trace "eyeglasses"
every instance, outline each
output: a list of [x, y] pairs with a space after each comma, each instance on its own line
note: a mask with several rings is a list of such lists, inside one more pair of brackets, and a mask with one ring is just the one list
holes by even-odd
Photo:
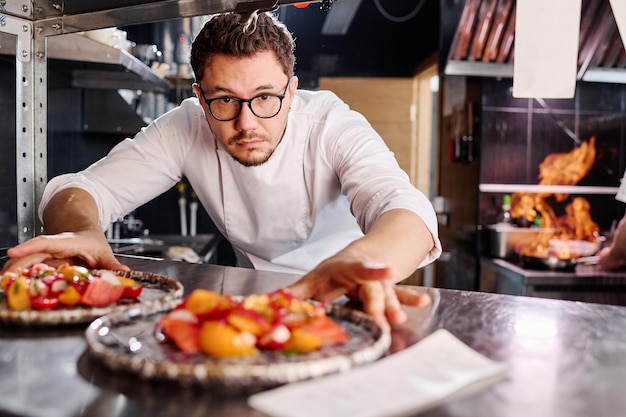
[[242, 103], [248, 103], [251, 112], [257, 117], [267, 119], [275, 117], [280, 111], [282, 107], [282, 103], [289, 85], [289, 80], [282, 95], [265, 93], [248, 99], [242, 99], [230, 96], [219, 97], [211, 99], [207, 99], [199, 83], [197, 84], [203, 99], [208, 107], [211, 114], [216, 120], [226, 122], [236, 119], [240, 115], [242, 108]]

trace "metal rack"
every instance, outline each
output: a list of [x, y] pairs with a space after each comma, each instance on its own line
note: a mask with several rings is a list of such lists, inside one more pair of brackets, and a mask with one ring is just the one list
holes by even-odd
[[[43, 233], [42, 224], [38, 219], [37, 211], [47, 179], [47, 61], [65, 49], [64, 59], [83, 61], [97, 53], [93, 44], [87, 50], [95, 54], [74, 54], [72, 49], [62, 48], [59, 41], [55, 44], [54, 37], [90, 30], [188, 17], [208, 15], [213, 13], [230, 11], [246, 14], [259, 10], [271, 10], [279, 6], [298, 3], [292, 0], [259, 0], [245, 1], [223, 0], [108, 0], [96, 2], [87, 2], [83, 0], [0, 0], [0, 51], [5, 54], [8, 48], [15, 54], [16, 66], [16, 138], [17, 232], [18, 243]], [[139, 66], [133, 68], [136, 64], [133, 57], [120, 51], [116, 58], [119, 64], [150, 82], [157, 82]], [[334, 0], [322, 0], [322, 7], [329, 8]], [[77, 40], [73, 37], [65, 39]]]

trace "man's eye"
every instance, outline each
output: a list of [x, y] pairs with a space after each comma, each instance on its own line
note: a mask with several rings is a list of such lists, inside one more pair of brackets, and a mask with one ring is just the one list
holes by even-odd
[[225, 97], [219, 98], [218, 101], [224, 104], [227, 104], [232, 102], [233, 101], [232, 97], [227, 96]]
[[270, 95], [268, 94], [263, 94], [256, 97], [256, 98], [260, 100], [261, 101], [267, 101], [270, 97]]

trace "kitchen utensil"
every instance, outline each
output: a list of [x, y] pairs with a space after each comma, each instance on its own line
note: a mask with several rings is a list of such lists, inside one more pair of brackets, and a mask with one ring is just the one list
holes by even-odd
[[521, 256], [522, 261], [525, 268], [536, 269], [547, 269], [552, 271], [565, 270], [573, 270], [577, 265], [582, 264], [589, 265], [598, 263], [598, 255], [565, 259], [550, 255], [545, 257], [541, 257]]
[[537, 240], [545, 233], [553, 233], [555, 229], [547, 228], [526, 228], [518, 227], [508, 224], [496, 224], [486, 226], [488, 232], [490, 256], [497, 258], [506, 258], [515, 257], [517, 247], [521, 247]]

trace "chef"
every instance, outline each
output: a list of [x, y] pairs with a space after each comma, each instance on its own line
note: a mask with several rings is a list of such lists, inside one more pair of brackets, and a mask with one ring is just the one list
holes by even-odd
[[395, 284], [438, 257], [441, 252], [435, 213], [428, 199], [412, 185], [381, 138], [363, 116], [353, 111], [331, 92], [298, 90], [298, 79], [294, 74], [294, 41], [288, 29], [270, 13], [260, 13], [245, 21], [236, 13], [212, 15], [192, 44], [190, 63], [195, 75], [194, 96], [154, 121], [135, 136], [116, 145], [107, 156], [81, 172], [54, 177], [46, 186], [38, 212], [47, 233], [10, 249], [4, 271], [41, 262], [77, 261], [91, 267], [126, 269], [114, 256], [103, 234], [110, 224], [167, 190], [186, 177], [218, 229], [235, 248], [238, 266], [305, 275], [289, 289], [298, 297], [331, 300], [344, 294], [362, 301], [364, 310], [385, 327], [406, 320], [400, 304], [419, 305], [429, 302], [427, 297]]
[[[613, 238], [609, 246], [602, 249], [598, 252], [599, 259], [598, 264], [600, 268], [609, 270], [621, 268], [626, 265], [626, 213], [619, 223], [613, 235]], [[621, 182], [616, 198], [619, 201], [626, 203], [626, 170]]]

